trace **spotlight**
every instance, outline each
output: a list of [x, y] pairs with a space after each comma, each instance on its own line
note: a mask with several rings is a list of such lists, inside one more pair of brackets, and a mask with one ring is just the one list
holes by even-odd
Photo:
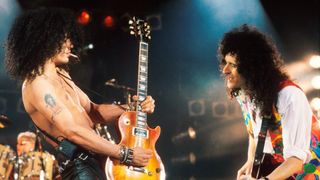
[[176, 157], [171, 158], [171, 162], [174, 164], [190, 164], [194, 165], [196, 162], [197, 157], [196, 156], [193, 152], [191, 152], [188, 154]]
[[103, 20], [104, 25], [106, 28], [110, 28], [114, 27], [115, 23], [114, 17], [113, 17], [109, 15], [107, 15], [106, 17], [105, 15], [104, 22]]
[[310, 103], [310, 104], [312, 108], [315, 112], [316, 116], [318, 119], [318, 126], [319, 124], [318, 128], [320, 128], [320, 120], [319, 122], [320, 116], [320, 99], [319, 97], [315, 97], [317, 98], [313, 98]]
[[205, 104], [204, 100], [200, 100], [202, 99], [198, 100], [192, 100], [188, 102], [189, 117], [190, 116], [201, 116], [205, 114]]
[[82, 10], [77, 19], [77, 22], [82, 25], [87, 25], [90, 21], [91, 18], [89, 12], [85, 10]]
[[171, 139], [174, 144], [177, 144], [183, 142], [188, 139], [196, 139], [196, 131], [191, 127], [189, 127], [187, 131], [182, 132], [172, 137], [172, 139]]
[[162, 24], [161, 15], [159, 14], [153, 14], [155, 15], [150, 15], [146, 17], [146, 21], [150, 24], [151, 28], [152, 31], [159, 30], [163, 29], [162, 28]]
[[320, 55], [313, 55], [310, 59], [309, 63], [311, 67], [315, 68], [317, 68], [315, 69], [320, 68]]
[[212, 102], [212, 113], [213, 117], [215, 117], [224, 118], [228, 116], [228, 103], [226, 102]]
[[122, 15], [119, 20], [119, 23], [118, 23], [123, 31], [125, 32], [129, 31], [129, 28], [128, 23], [131, 18], [129, 14], [130, 13], [126, 13]]
[[311, 82], [312, 86], [316, 89], [320, 89], [320, 76], [316, 76], [312, 78]]
[[95, 46], [91, 43], [89, 44], [88, 45], [88, 49], [93, 49], [94, 47]]
[[311, 103], [311, 107], [316, 111], [319, 111], [320, 109], [320, 98], [317, 97], [312, 99], [310, 105]]
[[82, 50], [86, 50], [90, 49], [90, 50], [94, 48], [94, 45], [91, 43], [89, 43], [89, 44], [83, 47]]

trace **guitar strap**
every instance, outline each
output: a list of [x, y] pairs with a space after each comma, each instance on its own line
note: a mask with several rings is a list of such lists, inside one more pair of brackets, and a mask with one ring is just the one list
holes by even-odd
[[49, 134], [45, 131], [40, 128], [34, 123], [33, 123], [38, 130], [44, 135], [50, 139], [57, 144], [58, 144], [58, 147], [55, 148], [56, 151], [61, 154], [68, 159], [74, 159], [78, 152], [80, 152], [81, 149], [75, 144], [68, 140], [61, 137], [63, 139], [59, 140], [59, 136], [58, 138], [56, 138]]
[[40, 128], [34, 123], [33, 123], [36, 128], [37, 129], [44, 135], [57, 144], [61, 143], [60, 142], [57, 138], [55, 138], [49, 134], [45, 131]]
[[254, 163], [253, 165], [257, 167], [258, 167], [258, 169], [256, 175], [257, 177], [255, 178], [258, 178], [261, 164], [262, 164], [264, 157], [263, 148], [264, 150], [265, 141], [269, 124], [270, 120], [271, 120], [271, 116], [263, 116], [262, 119], [262, 123], [260, 131], [258, 137], [258, 141], [255, 154]]

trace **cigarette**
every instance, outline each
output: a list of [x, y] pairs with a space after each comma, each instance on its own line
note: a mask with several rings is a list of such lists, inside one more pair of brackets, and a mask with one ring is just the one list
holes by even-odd
[[77, 55], [70, 53], [70, 57], [71, 56], [75, 58], [79, 58]]

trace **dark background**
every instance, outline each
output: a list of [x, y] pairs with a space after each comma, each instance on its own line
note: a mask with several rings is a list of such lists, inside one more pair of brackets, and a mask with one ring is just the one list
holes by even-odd
[[[149, 50], [149, 93], [156, 101], [156, 110], [154, 114], [149, 116], [149, 126], [154, 127], [159, 124], [162, 129], [161, 135], [157, 143], [157, 150], [164, 162], [168, 179], [235, 179], [237, 169], [246, 161], [247, 136], [239, 107], [234, 101], [228, 101], [224, 91], [223, 82], [220, 77], [216, 53], [218, 44], [223, 34], [232, 28], [245, 23], [257, 26], [262, 31], [271, 35], [276, 42], [286, 63], [294, 68], [289, 73], [302, 84], [310, 84], [309, 74], [319, 74], [319, 70], [298, 71], [299, 67], [296, 63], [306, 63], [311, 54], [319, 53], [319, 33], [320, 29], [319, 16], [319, 0], [306, 0], [302, 1], [266, 0], [259, 1], [251, 0], [142, 0], [138, 1], [78, 0], [63, 1], [59, 0], [0, 0], [0, 41], [3, 46], [12, 21], [17, 15], [25, 10], [45, 6], [56, 6], [69, 8], [78, 13], [85, 9], [91, 13], [91, 22], [84, 26], [86, 38], [86, 44], [92, 43], [95, 49], [85, 50], [80, 63], [71, 66], [71, 74], [74, 80], [90, 97], [93, 101], [98, 103], [118, 101], [124, 102], [123, 91], [103, 85], [108, 80], [114, 78], [121, 84], [136, 88], [138, 45], [137, 40], [129, 34], [125, 20], [128, 15], [149, 19], [153, 29]], [[13, 121], [11, 126], [0, 130], [0, 144], [10, 145], [15, 150], [16, 136], [19, 132], [33, 129], [30, 119], [25, 112], [21, 103], [20, 82], [9, 79], [5, 72], [4, 63], [4, 52], [2, 47], [0, 51], [0, 113], [6, 115]], [[185, 132], [190, 127], [196, 130], [196, 139], [192, 140], [186, 137], [176, 142], [171, 141], [173, 137]], [[102, 22], [105, 15], [112, 15], [115, 19], [115, 26], [108, 28], [104, 27]], [[319, 95], [318, 91], [309, 88], [306, 92], [309, 99]], [[196, 163], [190, 163], [190, 153], [196, 157]], [[87, 89], [97, 91], [100, 95], [91, 92]]]

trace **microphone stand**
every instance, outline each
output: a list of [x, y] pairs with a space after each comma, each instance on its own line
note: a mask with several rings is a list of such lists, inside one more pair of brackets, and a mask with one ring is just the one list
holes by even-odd
[[36, 130], [36, 134], [38, 149], [40, 153], [40, 157], [39, 157], [41, 165], [40, 174], [40, 180], [45, 180], [45, 169], [43, 155], [43, 149], [42, 147], [40, 135], [39, 135], [40, 133], [37, 127]]
[[14, 163], [14, 173], [13, 178], [14, 180], [18, 180], [19, 178], [20, 168], [21, 162], [22, 164], [20, 157], [19, 159], [18, 154], [15, 158], [15, 162], [17, 163]]
[[115, 82], [111, 82], [107, 81], [105, 84], [105, 85], [110, 86], [114, 88], [123, 90], [124, 97], [128, 106], [129, 106], [129, 109], [132, 110], [131, 103], [131, 93], [129, 92], [135, 92], [136, 90], [128, 86], [122, 85], [117, 84], [116, 81], [114, 80]]

